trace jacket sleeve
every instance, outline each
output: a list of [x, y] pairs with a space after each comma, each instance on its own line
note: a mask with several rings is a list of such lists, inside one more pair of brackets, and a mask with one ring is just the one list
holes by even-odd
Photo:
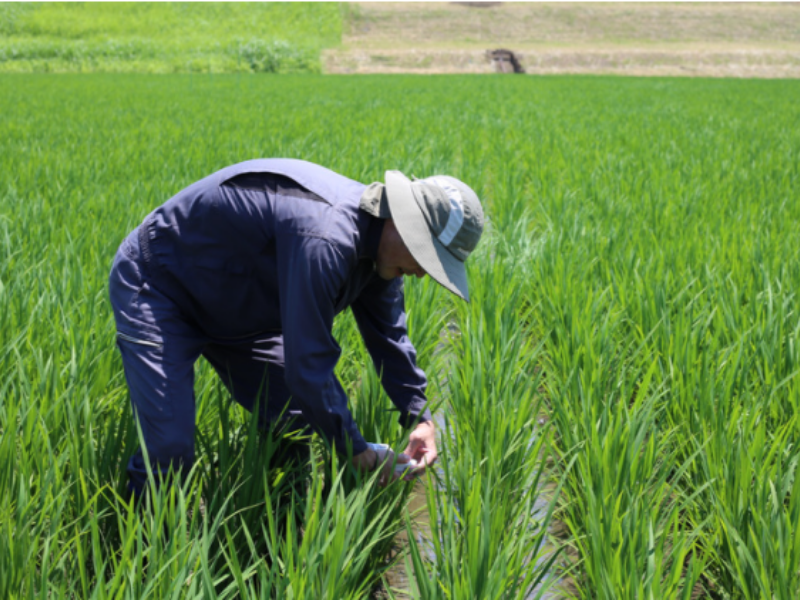
[[327, 240], [314, 236], [290, 235], [279, 240], [277, 252], [280, 306], [284, 343], [286, 383], [308, 423], [342, 453], [350, 440], [354, 455], [366, 450], [367, 446], [348, 408], [346, 395], [333, 370], [342, 352], [332, 333], [336, 297], [343, 285], [348, 270], [346, 258]]
[[411, 426], [415, 420], [431, 420], [431, 412], [426, 408], [427, 400], [425, 393], [427, 382], [425, 374], [416, 364], [416, 351], [408, 336], [407, 330], [402, 277], [387, 281], [375, 276], [351, 307], [367, 349], [381, 378], [382, 386], [400, 412], [400, 423], [405, 427]]

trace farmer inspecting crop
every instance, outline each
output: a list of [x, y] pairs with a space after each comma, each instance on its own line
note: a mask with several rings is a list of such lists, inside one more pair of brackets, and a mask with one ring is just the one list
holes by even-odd
[[[153, 211], [123, 242], [115, 258], [110, 277], [110, 294], [118, 331], [117, 336], [133, 407], [152, 468], [166, 475], [169, 468], [187, 470], [194, 461], [195, 402], [193, 366], [201, 354], [210, 362], [236, 401], [251, 412], [258, 407], [259, 427], [312, 428], [343, 454], [351, 445], [354, 466], [367, 472], [382, 467], [382, 482], [396, 477], [395, 463], [417, 462], [410, 474], [417, 475], [437, 459], [434, 425], [426, 405], [426, 377], [416, 363], [416, 352], [407, 335], [402, 275], [429, 276], [450, 291], [468, 301], [465, 260], [478, 243], [484, 225], [480, 201], [470, 188], [453, 177], [437, 176], [412, 182], [398, 171], [386, 171], [386, 182], [363, 185], [315, 164], [293, 159], [262, 159], [233, 165], [196, 182]], [[341, 352], [332, 334], [333, 317], [350, 306], [385, 391], [399, 410], [401, 425], [413, 427], [405, 453], [376, 452], [365, 442], [348, 408], [345, 392], [333, 372]], [[141, 494], [148, 476], [141, 448], [128, 463], [131, 490]]]

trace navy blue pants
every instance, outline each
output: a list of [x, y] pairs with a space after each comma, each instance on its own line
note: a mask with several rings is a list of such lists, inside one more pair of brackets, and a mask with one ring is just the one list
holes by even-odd
[[[308, 429], [298, 408], [292, 404], [284, 375], [283, 337], [279, 334], [266, 334], [245, 340], [213, 339], [202, 333], [196, 325], [187, 322], [179, 308], [151, 282], [141, 257], [136, 229], [126, 238], [115, 257], [110, 276], [109, 291], [117, 327], [117, 343], [120, 350], [134, 414], [138, 421], [152, 468], [166, 475], [169, 468], [187, 470], [194, 462], [195, 405], [194, 382], [194, 365], [201, 355], [212, 365], [236, 401], [250, 412], [259, 407], [259, 426], [264, 429], [281, 421], [292, 420], [295, 428]], [[142, 450], [138, 449], [128, 462], [129, 485], [134, 493], [141, 493], [148, 479]]]

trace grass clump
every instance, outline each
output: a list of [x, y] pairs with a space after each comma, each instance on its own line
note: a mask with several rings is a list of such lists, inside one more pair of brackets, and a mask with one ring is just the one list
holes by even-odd
[[167, 73], [188, 72], [250, 72], [265, 73], [320, 72], [320, 49], [340, 44], [341, 35], [341, 14], [336, 4], [280, 3], [111, 3], [23, 3], [0, 5], [0, 72], [137, 72]]

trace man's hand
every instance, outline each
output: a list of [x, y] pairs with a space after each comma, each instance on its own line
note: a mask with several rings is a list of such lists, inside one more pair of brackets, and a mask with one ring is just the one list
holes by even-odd
[[370, 448], [352, 457], [352, 465], [362, 472], [371, 472], [379, 468], [381, 469], [379, 483], [382, 487], [401, 476], [395, 470], [396, 464], [404, 464], [413, 460], [417, 462], [417, 466], [405, 472], [405, 479], [422, 475], [429, 466], [435, 463], [438, 457], [435, 438], [435, 427], [433, 421], [425, 421], [418, 424], [409, 437], [409, 443], [404, 452], [396, 456], [392, 449], [383, 450], [379, 453]]
[[378, 468], [382, 469], [379, 478], [379, 485], [384, 486], [395, 478], [393, 468], [395, 460], [395, 454], [392, 450], [388, 450], [381, 456], [378, 452], [368, 447], [366, 450], [352, 457], [352, 465], [362, 472], [371, 472]]
[[408, 473], [411, 475], [416, 476], [422, 475], [427, 467], [431, 465], [437, 460], [438, 456], [435, 438], [435, 427], [433, 421], [424, 421], [419, 423], [409, 437], [409, 443], [403, 454], [400, 455], [398, 462], [402, 463], [412, 459], [417, 461], [418, 466]]

